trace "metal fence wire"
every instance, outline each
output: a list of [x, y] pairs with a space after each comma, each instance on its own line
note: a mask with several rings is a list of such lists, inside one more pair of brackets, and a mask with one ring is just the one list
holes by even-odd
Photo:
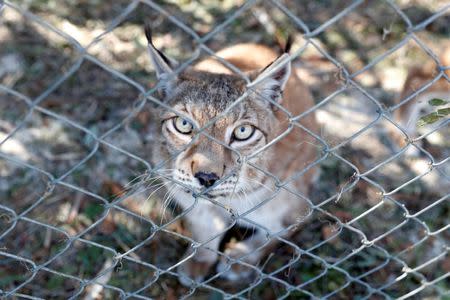
[[[0, 1], [0, 197], [0, 294], [2, 298], [167, 299], [183, 298], [292, 299], [328, 298], [337, 299], [403, 299], [410, 298], [445, 299], [449, 297], [449, 199], [450, 191], [448, 135], [449, 118], [445, 117], [420, 132], [410, 131], [394, 115], [432, 90], [434, 97], [448, 100], [450, 77], [438, 51], [424, 39], [430, 26], [444, 18], [444, 38], [448, 39], [448, 2], [430, 1], [439, 8], [418, 20], [403, 8], [406, 1], [344, 1], [340, 3], [298, 3], [291, 1], [225, 1], [223, 11], [205, 16], [213, 19], [210, 27], [190, 23], [187, 11], [197, 18], [203, 17], [196, 9], [180, 11], [173, 2], [138, 0], [125, 3], [82, 3], [42, 1], [49, 11], [45, 15], [33, 1]], [[247, 17], [274, 39], [280, 19], [300, 38], [289, 57], [293, 64], [319, 78], [313, 93], [316, 105], [296, 116], [286, 111], [290, 127], [302, 128], [317, 141], [317, 159], [294, 173], [298, 178], [311, 168], [322, 169], [311, 195], [297, 195], [311, 206], [310, 212], [285, 230], [295, 232], [286, 238], [285, 232], [267, 232], [267, 240], [276, 239], [278, 244], [257, 266], [250, 266], [240, 259], [230, 259], [229, 264], [244, 264], [255, 273], [251, 281], [244, 284], [223, 280], [220, 271], [211, 270], [208, 277], [187, 287], [179, 284], [177, 268], [193, 257], [183, 255], [189, 247], [195, 251], [205, 244], [192, 239], [181, 223], [191, 209], [168, 208], [171, 212], [161, 215], [162, 203], [154, 199], [165, 197], [161, 182], [150, 178], [163, 174], [165, 161], [153, 166], [148, 162], [153, 140], [146, 133], [151, 120], [147, 112], [157, 106], [172, 110], [156, 96], [157, 83], [148, 59], [144, 42], [136, 45], [128, 35], [144, 40], [144, 19], [153, 25], [156, 38], [160, 29], [164, 32], [168, 55], [182, 57], [178, 73], [205, 56], [211, 56], [246, 77], [229, 63], [214, 54], [222, 46], [230, 46], [226, 31], [245, 23]], [[374, 70], [384, 63], [387, 77], [391, 61], [407, 54], [411, 46], [425, 58], [412, 59], [422, 67], [430, 60], [435, 66], [431, 76], [397, 102], [393, 101], [396, 94], [380, 83], [370, 84], [360, 78], [373, 78]], [[387, 13], [398, 23], [377, 24], [381, 39], [378, 45], [370, 44], [370, 25], [354, 22], [348, 33], [350, 51], [356, 42], [358, 26], [367, 26], [367, 39], [363, 36], [361, 43], [367, 47], [355, 57], [347, 59], [323, 44], [324, 40], [340, 39], [332, 33], [343, 31], [344, 23], [364, 16]], [[114, 43], [111, 32], [126, 38], [122, 56], [106, 55]], [[317, 134], [304, 126], [301, 119], [315, 113], [323, 131]], [[191, 50], [180, 53], [171, 44], [177, 35], [192, 45]], [[81, 35], [81, 28], [89, 22], [103, 22], [106, 27]], [[233, 221], [224, 232], [246, 217], [219, 203], [214, 204], [229, 211]], [[255, 41], [254, 36], [243, 29], [234, 33], [239, 41]], [[127, 51], [140, 51], [146, 59], [135, 62], [129, 59]], [[322, 10], [308, 16], [299, 11], [319, 4]], [[315, 52], [325, 70], [306, 57], [309, 50]], [[290, 189], [287, 180], [276, 179], [276, 190]], [[120, 29], [132, 19], [137, 32]], [[91, 20], [80, 19], [76, 9], [85, 9]], [[201, 134], [225, 113], [207, 123], [197, 134]], [[248, 161], [249, 165], [271, 177], [276, 177]], [[146, 66], [135, 72], [130, 71], [135, 63]], [[59, 47], [50, 47], [46, 40], [58, 41]], [[199, 193], [194, 201], [210, 201]], [[264, 224], [253, 224], [256, 229], [265, 231]], [[236, 105], [245, 99], [245, 93], [231, 105]], [[340, 113], [347, 104], [352, 108], [348, 113]], [[391, 131], [404, 142], [395, 143]], [[435, 96], [439, 85], [443, 86], [441, 96]], [[103, 7], [114, 7], [105, 14], [101, 13]], [[284, 138], [282, 134], [266, 147]], [[335, 11], [326, 15], [326, 6]], [[199, 3], [187, 1], [193, 8]], [[53, 53], [66, 59], [52, 58]]]

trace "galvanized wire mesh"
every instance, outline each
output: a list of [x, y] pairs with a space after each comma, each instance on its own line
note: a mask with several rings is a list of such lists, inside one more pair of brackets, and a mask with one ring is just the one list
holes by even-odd
[[[366, 3], [356, 0], [316, 27], [312, 29], [283, 2], [269, 1], [265, 5], [281, 11], [303, 35], [305, 43], [290, 55], [292, 62], [302, 55], [306, 48], [312, 47], [335, 67], [342, 85], [325, 98], [318, 100], [316, 105], [298, 116], [286, 111], [291, 127], [298, 127], [306, 131], [317, 140], [320, 150], [317, 160], [296, 173], [296, 178], [330, 159], [350, 170], [350, 175], [337, 191], [318, 201], [305, 195], [297, 195], [311, 205], [310, 215], [319, 214], [332, 224], [332, 234], [312, 243], [282, 237], [282, 231], [268, 236], [290, 249], [287, 260], [268, 272], [263, 266], [247, 266], [256, 272], [258, 279], [238, 289], [232, 288], [221, 282], [219, 271], [201, 282], [194, 282], [177, 297], [197, 297], [202, 290], [226, 298], [253, 298], [258, 289], [277, 289], [277, 298], [341, 298], [357, 296], [363, 299], [424, 297], [422, 296], [448, 297], [449, 258], [448, 189], [449, 176], [444, 168], [449, 164], [449, 157], [428, 152], [421, 143], [429, 136], [448, 127], [449, 120], [445, 119], [430, 131], [419, 136], [409, 136], [405, 129], [394, 120], [392, 113], [412, 101], [439, 80], [450, 81], [445, 71], [449, 69], [417, 34], [436, 19], [448, 13], [450, 4], [415, 25], [394, 0], [385, 2], [405, 23], [405, 31], [400, 41], [356, 71], [351, 73], [340, 61], [329, 54], [315, 38]], [[8, 199], [1, 199], [0, 204], [2, 223], [0, 234], [1, 277], [8, 278], [11, 266], [24, 269], [21, 275], [1, 286], [0, 295], [7, 297], [41, 299], [33, 293], [32, 285], [38, 285], [37, 289], [47, 289], [38, 278], [45, 272], [47, 282], [51, 276], [56, 287], [71, 286], [70, 292], [59, 297], [92, 297], [131, 298], [147, 299], [170, 296], [163, 294], [153, 296], [149, 291], [179, 277], [175, 269], [193, 256], [179, 257], [165, 264], [144, 259], [135, 253], [144, 249], [161, 234], [167, 235], [166, 240], [157, 239], [162, 243], [171, 239], [181, 241], [195, 249], [203, 245], [171, 227], [190, 211], [183, 211], [160, 225], [149, 215], [139, 214], [123, 204], [126, 199], [133, 196], [127, 193], [111, 200], [76, 183], [72, 180], [82, 166], [94, 159], [102, 160], [99, 150], [106, 148], [145, 167], [144, 177], [158, 174], [164, 163], [153, 166], [148, 162], [148, 157], [128, 151], [123, 144], [117, 145], [113, 135], [124, 129], [149, 104], [170, 108], [154, 95], [158, 85], [150, 89], [89, 53], [106, 35], [114, 30], [143, 4], [166, 18], [195, 44], [195, 51], [175, 72], [180, 72], [206, 53], [228, 66], [251, 83], [245, 75], [229, 63], [216, 56], [207, 43], [245, 13], [256, 9], [260, 1], [247, 1], [238, 8], [229, 12], [224, 20], [207, 33], [200, 35], [187, 24], [173, 15], [159, 1], [130, 1], [109, 23], [108, 27], [89, 42], [83, 45], [74, 37], [29, 11], [26, 4], [9, 1], [0, 4], [0, 10], [13, 10], [25, 18], [64, 40], [73, 51], [73, 58], [62, 74], [36, 96], [31, 97], [6, 84], [0, 85], [0, 101], [13, 97], [26, 107], [25, 113], [15, 118], [15, 125], [0, 139], [0, 147], [8, 144], [37, 114], [57, 120], [69, 130], [81, 132], [89, 142], [85, 154], [63, 172], [55, 173], [16, 156], [1, 148], [0, 159], [23, 170], [18, 176], [28, 176], [43, 181], [46, 188], [37, 195], [28, 195], [32, 204], [21, 209]], [[47, 98], [70, 79], [88, 61], [136, 90], [134, 105], [113, 125], [99, 133], [87, 126], [42, 104]], [[437, 64], [438, 70], [429, 82], [397, 103], [388, 106], [355, 78], [412, 41], [416, 44]], [[367, 104], [375, 107], [376, 114], [372, 120], [337, 143], [333, 143], [302, 125], [301, 119], [333, 101], [334, 97], [350, 88], [367, 98]], [[100, 210], [95, 221], [78, 231], [68, 231], [65, 224], [53, 225], [43, 218], [34, 217], [32, 213], [38, 206], [46, 206], [50, 198], [53, 202], [62, 188], [100, 204]], [[392, 152], [367, 168], [363, 168], [341, 153], [342, 149], [381, 124], [386, 123], [408, 142], [404, 146]], [[147, 229], [138, 242], [121, 248], [92, 238], [89, 234], [105, 224], [113, 212], [121, 213]], [[412, 147], [417, 150], [427, 164], [427, 169], [392, 188], [387, 188], [380, 180], [378, 171], [400, 158]], [[441, 180], [435, 188], [439, 190], [434, 198], [424, 199], [421, 207], [413, 211], [394, 196], [398, 191], [412, 186], [434, 171]], [[346, 220], [329, 206], [341, 201], [342, 195], [358, 189], [360, 185], [369, 186], [377, 192], [377, 201]], [[23, 226], [41, 228], [46, 232], [42, 247], [55, 244], [51, 255], [38, 259], [31, 253], [17, 251], [6, 241], [20, 237]], [[59, 259], [69, 266], [76, 263], [71, 260], [72, 250], [91, 246], [95, 262], [100, 263], [93, 276], [86, 276], [81, 272], [71, 273], [54, 265]], [[393, 225], [374, 235], [357, 224], [371, 216], [370, 222], [385, 222], [373, 215], [384, 211], [388, 206], [392, 211]], [[351, 235], [355, 243], [344, 243], [342, 255], [328, 256], [317, 250], [333, 243], [345, 234]], [[127, 288], [114, 281], [114, 274], [129, 272], [132, 277], [144, 276], [140, 285]], [[394, 249], [396, 234], [410, 234], [411, 230], [418, 234], [406, 247]], [[294, 272], [301, 274], [303, 261], [310, 262], [308, 275], [297, 282], [279, 274]], [[431, 225], [423, 220], [423, 216], [437, 208], [443, 211], [443, 220]], [[247, 220], [246, 215], [271, 199], [269, 198], [242, 216], [230, 211], [234, 221], [227, 230], [239, 219]], [[301, 231], [315, 231], [300, 220], [298, 224], [291, 224], [286, 231], [296, 227]], [[288, 185], [291, 178], [283, 182], [277, 179], [277, 190], [285, 189], [292, 193]], [[218, 116], [197, 133], [207, 135], [204, 130], [222, 116]], [[416, 253], [416, 259], [413, 263], [404, 253]], [[388, 274], [381, 281], [373, 276], [383, 272]], [[244, 100], [246, 93], [234, 101], [232, 107]], [[281, 139], [283, 135], [269, 143], [266, 147], [270, 147]], [[252, 167], [273, 177], [264, 170], [250, 163]], [[121, 269], [130, 264], [134, 264], [136, 269]], [[433, 244], [433, 251], [421, 246]], [[255, 227], [264, 230], [262, 224], [253, 223]], [[368, 262], [366, 266], [357, 265], [360, 261]], [[203, 198], [198, 194], [194, 205]], [[230, 147], [220, 141], [214, 140], [226, 148]], [[231, 261], [246, 265], [242, 260]], [[310, 288], [321, 281], [320, 287]], [[32, 251], [40, 251], [37, 245]]]

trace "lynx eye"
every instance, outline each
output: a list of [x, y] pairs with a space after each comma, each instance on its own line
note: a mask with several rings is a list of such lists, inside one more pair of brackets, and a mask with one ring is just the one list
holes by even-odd
[[190, 122], [183, 118], [179, 117], [175, 117], [173, 120], [173, 124], [176, 130], [183, 134], [189, 134], [192, 132], [193, 126]]
[[235, 140], [242, 141], [249, 139], [253, 134], [255, 130], [255, 127], [251, 125], [241, 125], [237, 127], [236, 127], [233, 132], [233, 137]]

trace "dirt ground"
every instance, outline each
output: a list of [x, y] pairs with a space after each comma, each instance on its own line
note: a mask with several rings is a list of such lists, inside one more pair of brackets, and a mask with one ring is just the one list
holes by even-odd
[[[397, 144], [391, 133], [403, 136], [399, 129], [380, 115], [380, 106], [393, 120], [398, 103], [408, 75], [414, 67], [432, 65], [438, 74], [434, 58], [425, 49], [435, 53], [450, 43], [450, 8], [448, 1], [404, 0], [392, 1], [400, 11], [396, 11], [389, 1], [328, 1], [280, 1], [278, 6], [271, 1], [246, 2], [242, 0], [208, 1], [173, 0], [157, 1], [38, 0], [34, 1], [10, 1], [0, 9], [0, 296], [14, 290], [12, 297], [18, 299], [27, 297], [64, 299], [74, 296], [86, 299], [148, 298], [155, 299], [219, 299], [232, 295], [236, 298], [264, 299], [287, 298], [377, 299], [407, 297], [422, 299], [448, 299], [450, 266], [449, 250], [450, 138], [449, 119], [445, 118], [434, 124], [417, 128], [406, 147]], [[251, 284], [231, 284], [212, 276], [200, 287], [188, 288], [180, 285], [171, 267], [180, 261], [190, 243], [176, 207], [163, 214], [161, 199], [166, 193], [156, 181], [144, 188], [141, 181], [152, 169], [148, 162], [154, 140], [148, 133], [153, 105], [141, 95], [156, 84], [156, 77], [147, 55], [143, 25], [147, 20], [153, 28], [157, 47], [178, 61], [186, 62], [199, 51], [199, 39], [206, 38], [205, 45], [214, 51], [239, 42], [257, 42], [279, 49], [289, 34], [294, 37], [293, 52], [305, 47], [294, 63], [295, 70], [309, 86], [318, 105], [314, 111], [321, 127], [320, 138], [333, 150], [329, 153], [319, 149], [317, 157], [321, 174], [309, 198], [315, 207], [308, 221], [303, 223], [287, 242], [283, 242], [257, 266], [268, 277], [258, 278]], [[407, 19], [414, 25], [430, 21], [410, 37]], [[429, 86], [411, 99], [412, 104], [434, 86], [433, 77], [428, 80]], [[306, 44], [305, 33], [298, 19], [316, 34]], [[327, 22], [337, 16], [338, 20], [322, 30]], [[200, 50], [198, 61], [209, 54]], [[240, 237], [238, 230], [229, 242]], [[347, 72], [355, 83], [349, 85]]]

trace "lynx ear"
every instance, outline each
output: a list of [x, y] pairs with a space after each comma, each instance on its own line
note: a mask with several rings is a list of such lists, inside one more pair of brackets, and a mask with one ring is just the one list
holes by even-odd
[[171, 91], [169, 91], [173, 86], [173, 84], [176, 80], [176, 78], [170, 78], [170, 74], [174, 71], [173, 70], [177, 65], [176, 61], [167, 57], [160, 51], [155, 47], [152, 41], [152, 35], [151, 28], [149, 24], [145, 24], [145, 33], [148, 43], [148, 49], [151, 61], [156, 73], [158, 79], [163, 82], [161, 90], [165, 96]]
[[254, 80], [253, 89], [264, 98], [268, 98], [274, 100], [272, 101], [281, 102], [282, 98], [282, 94], [286, 84], [289, 78], [291, 70], [291, 64], [289, 58], [289, 54], [285, 53], [278, 58], [259, 73]]

